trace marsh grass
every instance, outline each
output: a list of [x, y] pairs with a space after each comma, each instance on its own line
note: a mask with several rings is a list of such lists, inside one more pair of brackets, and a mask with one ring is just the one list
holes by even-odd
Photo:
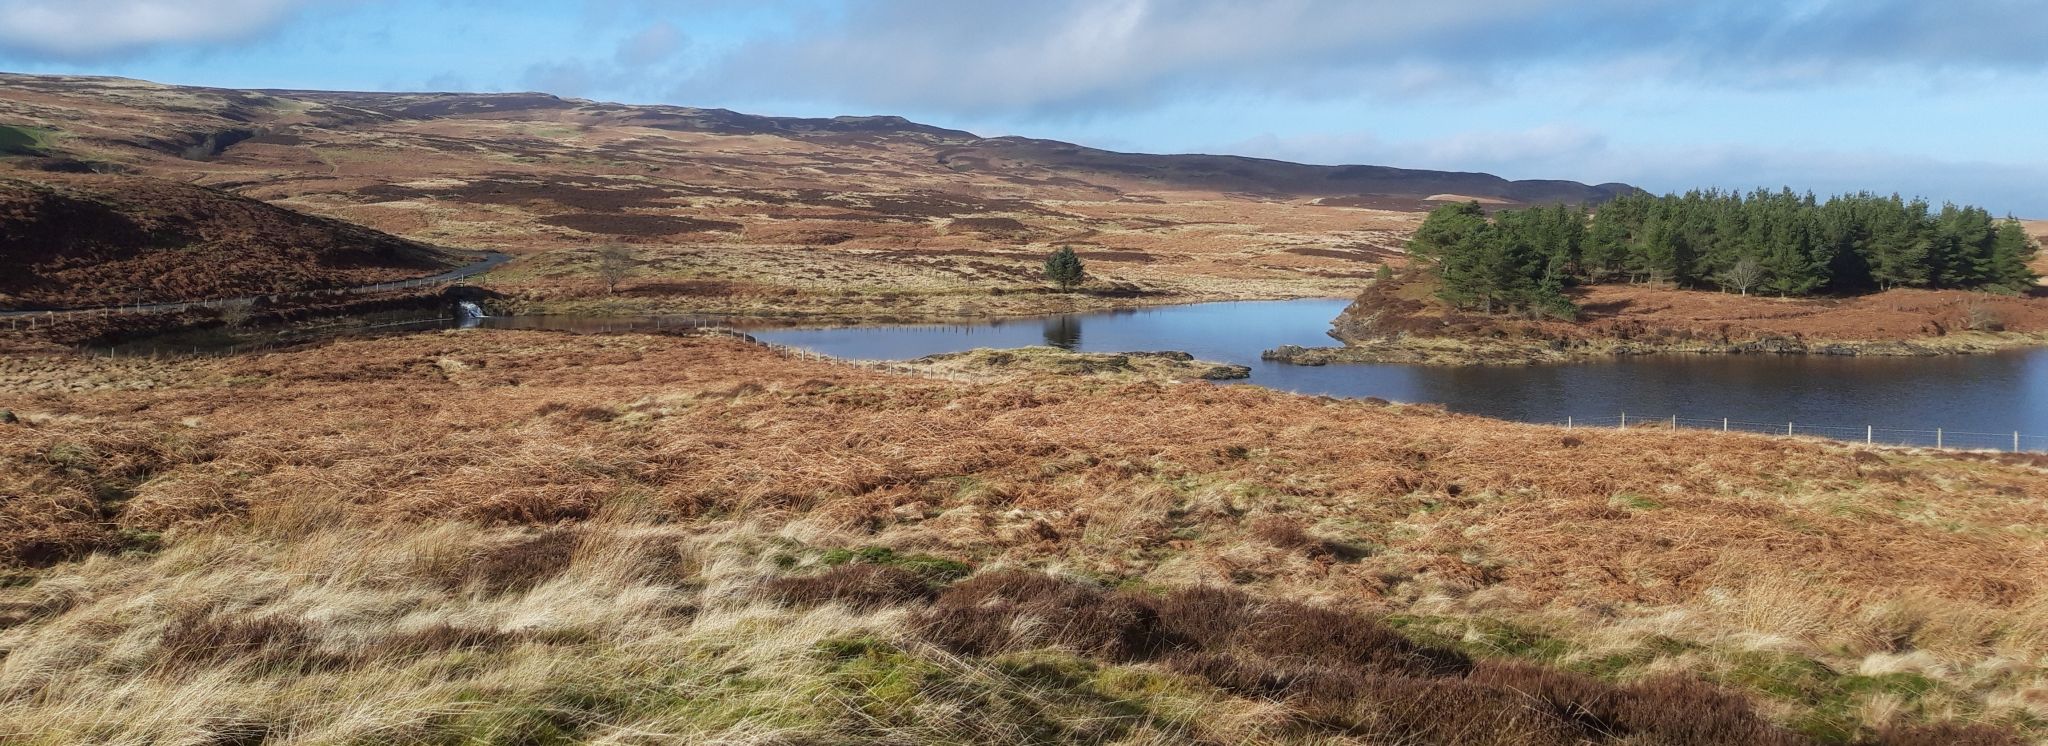
[[[1681, 744], [1748, 732], [1837, 743], [1985, 742], [2044, 733], [2048, 622], [2038, 464], [1885, 450], [1877, 460], [1837, 445], [1688, 432], [1559, 432], [1408, 407], [1313, 399], [1243, 388], [1040, 376], [968, 385], [798, 358], [726, 340], [504, 332], [349, 341], [162, 372], [164, 385], [7, 400], [19, 421], [0, 425], [0, 549], [9, 579], [0, 590], [0, 733], [23, 742], [499, 742], [523, 732], [578, 742], [1024, 741], [1129, 743], [1470, 741], [1488, 733], [1582, 740], [1619, 723]], [[1707, 702], [1719, 725], [1687, 736], [1661, 711], [1679, 700]], [[1474, 715], [1464, 730], [1443, 730], [1447, 703]]]

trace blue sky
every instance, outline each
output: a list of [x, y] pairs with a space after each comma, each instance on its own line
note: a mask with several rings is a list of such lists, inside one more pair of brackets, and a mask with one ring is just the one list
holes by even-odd
[[1864, 189], [1983, 204], [1996, 211], [2048, 218], [2048, 47], [2048, 13], [2022, 0], [1733, 2], [1632, 0], [1433, 0], [1425, 3], [1358, 0], [1021, 0], [1010, 2], [951, 0], [499, 0], [0, 0], [0, 67], [11, 71], [107, 74], [199, 85], [367, 90], [541, 91], [600, 100], [709, 106], [780, 115], [893, 114], [988, 135], [1020, 134], [1132, 151], [1229, 153], [1322, 163], [1359, 163], [1492, 172], [1508, 177], [1630, 182], [1656, 190], [1787, 185], [1824, 192]]

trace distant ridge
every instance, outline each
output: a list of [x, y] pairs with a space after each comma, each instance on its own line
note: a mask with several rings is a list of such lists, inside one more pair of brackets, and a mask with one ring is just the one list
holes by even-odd
[[[1082, 180], [1119, 189], [1194, 189], [1279, 199], [1320, 198], [1322, 204], [1413, 209], [1427, 205], [1433, 196], [1455, 195], [1520, 204], [1563, 203], [1596, 204], [1635, 189], [1620, 183], [1591, 185], [1565, 180], [1509, 180], [1489, 174], [1359, 165], [1324, 166], [1231, 155], [1123, 153], [1052, 140], [1019, 137], [981, 137], [969, 132], [918, 123], [898, 116], [776, 117], [705, 108], [596, 102], [541, 93], [382, 93], [268, 89], [246, 90], [172, 86], [116, 78], [0, 74], [0, 98], [10, 89], [47, 94], [139, 99], [151, 93], [180, 96], [170, 132], [141, 131], [122, 142], [99, 142], [183, 156], [216, 157], [271, 130], [303, 125], [335, 129], [407, 121], [511, 119], [545, 114], [548, 119], [586, 126], [634, 127], [729, 136], [773, 136], [846, 145], [925, 149], [934, 163], [954, 172], [974, 172], [1037, 180]], [[277, 104], [285, 100], [316, 107], [295, 118], [279, 117]]]

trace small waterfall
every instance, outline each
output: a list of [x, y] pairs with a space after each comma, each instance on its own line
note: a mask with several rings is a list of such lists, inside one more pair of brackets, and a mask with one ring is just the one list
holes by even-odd
[[469, 329], [479, 327], [481, 319], [489, 317], [486, 311], [477, 303], [470, 301], [460, 301], [457, 305], [457, 321], [459, 329]]

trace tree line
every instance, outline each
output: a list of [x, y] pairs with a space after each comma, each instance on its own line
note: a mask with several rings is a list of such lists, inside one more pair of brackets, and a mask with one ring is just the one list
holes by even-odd
[[1615, 282], [1652, 282], [1789, 296], [1860, 293], [1902, 287], [1975, 289], [2019, 293], [2038, 279], [2028, 266], [2038, 248], [2016, 219], [1995, 219], [1982, 207], [1947, 204], [1937, 211], [1923, 200], [1860, 193], [1821, 200], [1787, 190], [1746, 193], [1698, 190], [1681, 195], [1624, 194], [1593, 212], [1561, 205], [1499, 212], [1490, 219], [1476, 202], [1449, 204], [1432, 211], [1408, 245], [1412, 256], [1434, 267], [1442, 282], [1440, 297], [1457, 307], [1570, 317], [1576, 311], [1563, 291], [1573, 285]]

